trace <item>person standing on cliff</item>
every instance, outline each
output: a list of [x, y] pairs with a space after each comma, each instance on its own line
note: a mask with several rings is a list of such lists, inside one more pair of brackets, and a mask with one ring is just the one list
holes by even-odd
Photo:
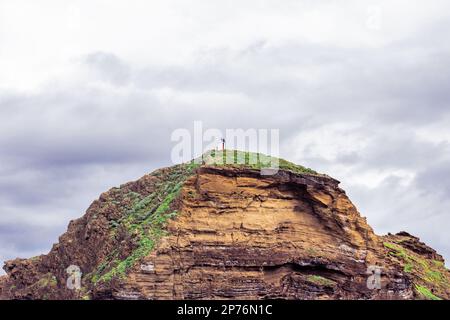
[[222, 151], [226, 150], [225, 149], [225, 144], [226, 140], [223, 138], [221, 138], [222, 146]]

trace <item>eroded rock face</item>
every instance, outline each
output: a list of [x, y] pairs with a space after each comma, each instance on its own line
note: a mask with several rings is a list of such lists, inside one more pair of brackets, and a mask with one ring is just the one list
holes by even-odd
[[[169, 236], [164, 238], [156, 251], [144, 259], [140, 267], [132, 271], [123, 287], [116, 289], [112, 295], [117, 298], [172, 299], [199, 299], [230, 298], [237, 299], [276, 298], [310, 299], [397, 298], [407, 298], [412, 295], [407, 278], [402, 278], [395, 266], [386, 265], [377, 251], [382, 245], [366, 222], [359, 214], [333, 178], [296, 175], [285, 171], [273, 177], [260, 178], [258, 171], [226, 168], [205, 168], [199, 169], [199, 173], [187, 181], [181, 197], [180, 215], [168, 225]], [[385, 269], [381, 280], [385, 289], [380, 291], [367, 289], [367, 270], [369, 265], [383, 265]]]
[[[122, 230], [112, 229], [113, 222], [119, 220], [132, 205], [131, 193], [147, 196], [162, 188], [159, 183], [173, 174], [169, 168], [107, 192], [91, 205], [84, 217], [70, 224], [69, 229], [49, 254], [34, 260], [15, 260], [6, 264], [7, 278], [2, 279], [0, 294], [7, 298], [92, 299], [258, 299], [275, 298], [298, 299], [402, 299], [425, 298], [419, 295], [417, 284], [427, 288], [438, 298], [447, 299], [450, 295], [448, 288], [449, 275], [442, 263], [442, 257], [415, 238], [404, 233], [396, 236], [380, 237], [376, 235], [339, 186], [339, 182], [329, 177], [281, 171], [273, 176], [261, 176], [258, 170], [228, 166], [219, 167], [201, 166], [184, 182], [178, 196], [169, 206], [178, 214], [165, 225], [166, 231], [150, 252], [135, 262], [120, 276], [104, 277], [118, 272], [108, 272], [109, 264], [122, 266], [113, 260], [122, 260], [135, 253], [136, 241], [133, 235]], [[406, 267], [409, 259], [400, 259], [393, 246], [398, 246], [413, 256], [419, 255], [432, 266], [439, 269], [439, 284], [426, 281], [426, 270], [420, 270], [421, 279], [416, 277], [411, 266]], [[71, 264], [78, 264], [84, 273], [82, 290], [75, 291], [66, 289], [66, 268]], [[380, 271], [380, 288], [369, 281]], [[154, 197], [160, 206], [165, 200]]]

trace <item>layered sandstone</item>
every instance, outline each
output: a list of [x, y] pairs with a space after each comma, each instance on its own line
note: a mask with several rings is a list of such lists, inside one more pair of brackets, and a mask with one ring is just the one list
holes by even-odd
[[[376, 235], [348, 198], [335, 179], [323, 175], [282, 170], [271, 176], [261, 176], [259, 169], [243, 166], [179, 166], [159, 170], [136, 181], [110, 190], [93, 203], [81, 219], [71, 222], [67, 231], [49, 254], [32, 259], [19, 259], [7, 262], [4, 268], [9, 275], [0, 282], [3, 298], [34, 299], [266, 299], [274, 298], [297, 299], [446, 299], [450, 297], [450, 276], [441, 256], [414, 237], [406, 233], [381, 237]], [[78, 265], [83, 272], [81, 290], [69, 290], [66, 286], [67, 277], [66, 268], [70, 265]], [[366, 284], [374, 267], [381, 271], [381, 290]]]

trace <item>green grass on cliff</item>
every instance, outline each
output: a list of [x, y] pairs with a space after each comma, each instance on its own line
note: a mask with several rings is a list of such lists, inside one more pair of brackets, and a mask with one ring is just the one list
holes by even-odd
[[118, 278], [123, 278], [129, 269], [133, 267], [138, 261], [146, 256], [154, 249], [161, 237], [165, 235], [164, 228], [168, 220], [176, 216], [177, 212], [170, 209], [173, 202], [178, 196], [184, 182], [194, 171], [199, 166], [193, 162], [172, 167], [169, 173], [162, 182], [157, 185], [155, 191], [142, 199], [136, 193], [134, 206], [124, 214], [123, 218], [110, 225], [113, 229], [125, 231], [135, 240], [135, 245], [133, 251], [126, 258], [119, 259], [119, 251], [113, 251], [106, 261], [102, 262], [92, 274], [91, 280], [94, 284], [98, 282], [109, 282], [113, 279]]
[[[247, 167], [255, 169], [260, 169], [277, 167], [282, 170], [287, 170], [297, 173], [319, 175], [316, 171], [284, 160], [261, 154], [234, 150], [225, 152], [217, 151], [208, 152], [198, 159], [195, 159], [189, 163], [174, 166], [163, 172], [156, 172], [155, 175], [162, 175], [153, 192], [145, 196], [135, 192], [129, 192], [124, 196], [132, 205], [128, 207], [120, 207], [124, 215], [118, 220], [109, 220], [111, 237], [119, 242], [124, 239], [132, 239], [133, 245], [132, 251], [125, 254], [122, 249], [122, 245], [118, 246], [88, 275], [93, 285], [100, 282], [107, 283], [114, 279], [120, 279], [143, 258], [153, 251], [161, 238], [166, 234], [165, 227], [169, 219], [174, 217], [178, 214], [172, 207], [173, 202], [177, 198], [186, 179], [193, 174], [195, 169], [202, 164], [213, 165], [228, 165], [238, 167]], [[116, 206], [120, 206], [120, 200], [112, 200]], [[115, 190], [120, 194], [120, 187]], [[125, 232], [128, 236], [124, 237]]]
[[283, 159], [270, 156], [258, 153], [234, 150], [217, 151], [213, 150], [203, 155], [204, 164], [220, 166], [226, 165], [247, 167], [260, 170], [260, 169], [277, 168], [294, 172], [293, 173], [319, 175], [316, 171], [306, 167], [292, 163]]
[[418, 293], [423, 297], [426, 299], [431, 300], [443, 300], [435, 295], [427, 288], [423, 286], [419, 285], [415, 285], [415, 288]]
[[40, 279], [35, 283], [33, 285], [41, 288], [52, 287], [56, 287], [57, 285], [57, 278], [51, 273], [46, 273], [45, 276]]
[[415, 288], [416, 292], [421, 296], [427, 299], [431, 299], [435, 300], [440, 299], [428, 288], [433, 288], [438, 296], [440, 291], [445, 292], [450, 286], [450, 282], [448, 278], [445, 274], [449, 271], [445, 269], [444, 264], [440, 261], [426, 259], [419, 255], [403, 247], [399, 243], [389, 242], [383, 242], [384, 246], [389, 249], [388, 254], [400, 262], [403, 266], [403, 271], [412, 275], [416, 279]]
[[336, 286], [336, 282], [318, 275], [308, 275], [306, 279], [310, 282], [320, 286], [331, 287]]

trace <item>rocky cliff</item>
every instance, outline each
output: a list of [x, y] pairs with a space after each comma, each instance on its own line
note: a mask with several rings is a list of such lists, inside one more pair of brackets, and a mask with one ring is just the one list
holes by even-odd
[[[261, 175], [260, 166], [244, 164], [219, 165], [208, 156], [201, 163], [188, 163], [158, 170], [137, 180], [109, 190], [92, 203], [83, 217], [70, 223], [67, 232], [63, 234], [48, 254], [28, 259], [18, 259], [6, 262], [4, 269], [8, 275], [0, 279], [0, 296], [4, 299], [267, 299], [274, 298], [299, 299], [450, 299], [450, 272], [445, 268], [443, 258], [417, 238], [405, 232], [384, 236], [376, 235], [348, 198], [335, 179], [280, 159], [280, 171], [272, 176]], [[81, 287], [69, 289], [67, 268], [72, 265], [79, 267], [81, 272]], [[248, 161], [248, 155], [236, 152], [234, 161], [241, 155]]]

